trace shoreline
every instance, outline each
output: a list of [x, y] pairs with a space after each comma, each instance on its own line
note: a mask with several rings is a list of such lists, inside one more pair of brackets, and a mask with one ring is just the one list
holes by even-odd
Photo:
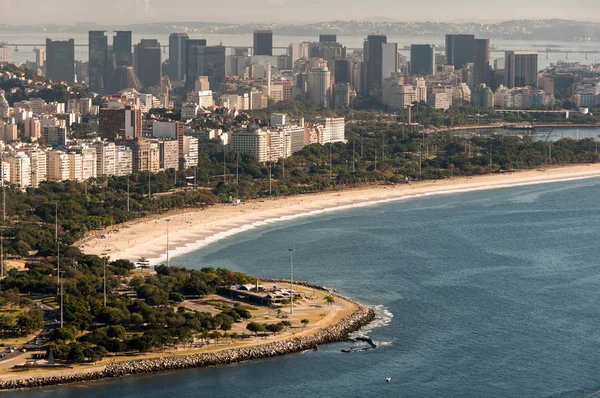
[[[333, 295], [354, 305], [357, 309], [334, 324], [316, 330], [313, 334], [273, 341], [261, 344], [202, 353], [195, 353], [184, 355], [170, 355], [151, 358], [137, 359], [107, 364], [104, 369], [88, 372], [81, 372], [58, 376], [42, 376], [0, 381], [0, 391], [23, 389], [87, 382], [138, 374], [158, 372], [160, 371], [217, 366], [290, 354], [312, 349], [316, 346], [347, 340], [350, 333], [355, 332], [375, 319], [375, 310], [353, 300], [329, 291], [323, 287], [300, 281], [294, 281], [299, 285], [328, 292]], [[285, 280], [266, 278], [264, 282], [290, 282]]]
[[126, 259], [136, 262], [142, 257], [149, 259], [151, 266], [166, 262], [167, 241], [166, 237], [167, 219], [169, 231], [169, 259], [199, 250], [219, 241], [250, 230], [276, 223], [335, 212], [434, 195], [445, 195], [476, 191], [600, 177], [600, 164], [585, 164], [553, 167], [469, 177], [459, 177], [441, 180], [428, 180], [411, 184], [383, 185], [285, 197], [251, 200], [236, 206], [229, 204], [218, 204], [204, 210], [195, 209], [152, 216], [124, 225], [117, 225], [94, 236], [85, 238], [75, 243], [85, 254], [107, 255], [111, 260]]

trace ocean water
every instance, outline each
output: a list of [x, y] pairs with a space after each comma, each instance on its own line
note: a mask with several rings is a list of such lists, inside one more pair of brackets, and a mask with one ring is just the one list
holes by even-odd
[[600, 239], [600, 178], [578, 180], [426, 197], [349, 210], [271, 224], [233, 236], [196, 252], [173, 259], [171, 264], [199, 268], [205, 266], [224, 267], [266, 277], [289, 277], [289, 247], [294, 247], [294, 277], [337, 289], [341, 293], [375, 307], [379, 319], [363, 331], [379, 345], [377, 349], [363, 352], [341, 353], [353, 343], [345, 342], [324, 346], [318, 351], [228, 366], [143, 375], [92, 383], [2, 394], [7, 397], [119, 397], [123, 398], [244, 396], [253, 397], [600, 397]]

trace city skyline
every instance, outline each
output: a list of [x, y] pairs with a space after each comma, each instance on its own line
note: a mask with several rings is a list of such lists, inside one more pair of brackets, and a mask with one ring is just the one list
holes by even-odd
[[[130, 23], [149, 22], [166, 23], [185, 20], [181, 15], [202, 15], [197, 20], [228, 23], [252, 23], [279, 22], [294, 23], [317, 22], [333, 20], [355, 20], [438, 21], [452, 22], [463, 21], [494, 22], [521, 18], [532, 19], [541, 19], [554, 18], [600, 21], [600, 13], [593, 13], [594, 9], [600, 11], [600, 4], [586, 0], [568, 4], [555, 0], [542, 1], [536, 0], [530, 2], [525, 9], [520, 1], [512, 0], [504, 2], [502, 7], [491, 7], [472, 0], [461, 3], [461, 7], [447, 8], [441, 0], [426, 0], [407, 9], [390, 0], [380, 0], [376, 6], [355, 0], [344, 2], [333, 1], [325, 4], [311, 0], [303, 2], [293, 2], [282, 0], [272, 0], [256, 2], [249, 4], [240, 0], [233, 0], [225, 10], [218, 4], [201, 4], [191, 0], [178, 0], [178, 6], [153, 0], [110, 0], [100, 3], [83, 3], [72, 0], [58, 0], [54, 2], [36, 4], [36, 13], [32, 14], [19, 12], [22, 5], [14, 0], [1, 0], [0, 5], [4, 11], [0, 16], [0, 24], [12, 24], [62, 23], [65, 19], [65, 10], [69, 10], [69, 21], [77, 23]], [[230, 9], [235, 9], [237, 13], [229, 13]]]

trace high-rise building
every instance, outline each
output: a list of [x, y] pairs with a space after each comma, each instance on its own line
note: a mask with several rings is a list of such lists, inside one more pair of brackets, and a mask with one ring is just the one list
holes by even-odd
[[218, 87], [225, 75], [225, 70], [226, 58], [224, 46], [204, 46], [196, 44], [189, 44], [193, 40], [189, 40], [188, 44], [186, 82], [187, 87], [190, 91], [194, 90], [196, 81], [199, 76], [207, 76], [211, 87]]
[[273, 32], [270, 30], [255, 30], [254, 33], [253, 47], [254, 49], [253, 55], [258, 56], [262, 55], [269, 56], [273, 55], [272, 47], [273, 49]]
[[369, 95], [378, 97], [382, 87], [382, 68], [383, 48], [383, 44], [387, 42], [387, 36], [381, 35], [369, 35], [364, 42], [364, 49], [363, 58], [366, 65], [366, 83], [365, 87], [366, 91]]
[[127, 105], [120, 103], [110, 103], [108, 108], [99, 109], [99, 128], [98, 133], [101, 138], [106, 139], [114, 139], [118, 137], [135, 138], [142, 136], [142, 115], [141, 110], [133, 106]]
[[410, 71], [411, 75], [433, 75], [435, 70], [435, 56], [434, 58], [435, 47], [434, 45], [426, 44], [419, 45], [411, 45], [410, 66]]
[[471, 94], [471, 100], [472, 106], [479, 108], [492, 108], [494, 105], [494, 94], [490, 88], [486, 86], [486, 84], [482, 83], [476, 86], [475, 86]]
[[46, 61], [46, 49], [42, 48], [37, 48], [33, 50], [36, 55], [36, 63], [38, 68], [44, 68]]
[[37, 118], [32, 117], [25, 120], [25, 137], [31, 138], [32, 141], [37, 141], [41, 136], [41, 124], [39, 119]]
[[[162, 139], [159, 142], [159, 159], [160, 164], [159, 166], [161, 170], [166, 170], [170, 169], [179, 170], [178, 143], [176, 140]], [[182, 140], [182, 150], [183, 148], [183, 138]]]
[[146, 139], [140, 137], [133, 139], [115, 140], [116, 145], [130, 148], [132, 155], [132, 171], [144, 171], [159, 172], [160, 160], [158, 144], [152, 145], [153, 143]]
[[474, 57], [473, 86], [476, 87], [482, 84], [488, 84], [490, 79], [490, 39], [476, 39], [474, 42], [474, 46], [475, 50]]
[[29, 147], [29, 149], [27, 149], [27, 153], [31, 160], [31, 186], [35, 188], [39, 187], [40, 183], [47, 180], [47, 155], [46, 151], [40, 148]]
[[351, 83], [350, 74], [350, 65], [348, 59], [335, 59], [335, 73], [334, 78], [335, 84], [342, 83]]
[[334, 86], [334, 98], [333, 103], [335, 109], [342, 109], [347, 108], [350, 104], [350, 98], [351, 88], [349, 83], [335, 83]]
[[115, 59], [116, 67], [122, 66], [125, 67], [133, 67], [132, 46], [132, 31], [116, 31], [113, 40], [113, 50]]
[[524, 87], [528, 86], [537, 87], [538, 59], [538, 51], [505, 51], [505, 85], [507, 88], [520, 87]]
[[93, 178], [97, 178], [97, 159], [96, 150], [93, 146], [92, 148], [81, 148], [81, 157], [82, 179], [84, 181]]
[[169, 65], [168, 74], [172, 81], [173, 80], [181, 81], [185, 80], [185, 76], [187, 65], [187, 44], [189, 37], [186, 33], [172, 33], [169, 38]]
[[179, 159], [183, 160], [184, 152], [184, 123], [180, 122], [166, 122], [154, 121], [152, 125], [152, 135], [154, 138], [171, 139], [178, 143], [178, 147], [176, 155]]
[[47, 151], [47, 180], [57, 182], [69, 180], [70, 176], [70, 162], [68, 154], [64, 152], [60, 151]]
[[327, 67], [318, 67], [314, 68], [311, 68], [308, 73], [308, 94], [310, 101], [328, 108], [330, 104], [330, 98], [331, 78], [330, 73]]
[[108, 83], [109, 77], [107, 72], [108, 52], [108, 38], [105, 31], [89, 31], [89, 51], [88, 74], [89, 87], [92, 92], [104, 92], [104, 88]]
[[97, 141], [92, 144], [92, 146], [96, 151], [96, 175], [100, 177], [101, 176], [106, 176], [115, 175], [116, 159], [116, 147], [114, 142]]
[[10, 182], [22, 188], [25, 188], [31, 186], [31, 159], [26, 153], [22, 152], [18, 152], [7, 159], [10, 164]]
[[473, 62], [474, 50], [474, 42], [475, 38], [474, 35], [462, 34], [446, 34], [445, 48], [448, 65], [454, 65], [455, 69], [456, 70], [460, 69], [467, 64]]
[[131, 149], [127, 147], [123, 146], [117, 146], [115, 154], [115, 176], [126, 176], [132, 174], [132, 167], [133, 157]]
[[258, 162], [266, 162], [268, 158], [267, 132], [257, 129], [256, 130], [234, 131], [231, 135], [231, 141], [230, 147], [233, 152], [255, 156]]
[[398, 69], [398, 47], [397, 43], [382, 43], [382, 79], [385, 79], [389, 77], [394, 73], [397, 73]]
[[188, 136], [184, 136], [184, 168], [189, 168], [195, 166], [197, 166], [199, 161], [199, 157], [198, 138]]
[[319, 42], [322, 43], [337, 43], [337, 35], [333, 34], [320, 34], [319, 37]]
[[142, 39], [136, 47], [135, 62], [137, 74], [141, 83], [144, 88], [161, 85], [162, 71], [161, 50], [160, 43], [154, 39]]
[[46, 39], [46, 50], [47, 54], [46, 63], [46, 78], [55, 82], [63, 81], [70, 85], [73, 85], [75, 81], [75, 47], [74, 40], [72, 39], [65, 41], [54, 41], [50, 39]]

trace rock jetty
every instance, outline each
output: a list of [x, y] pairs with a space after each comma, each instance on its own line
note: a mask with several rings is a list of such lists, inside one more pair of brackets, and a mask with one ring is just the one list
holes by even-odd
[[[324, 344], [347, 340], [349, 334], [359, 329], [373, 320], [375, 315], [373, 310], [361, 304], [348, 300], [356, 304], [357, 310], [336, 324], [321, 330], [312, 335], [303, 337], [296, 337], [255, 346], [230, 349], [211, 353], [194, 354], [185, 356], [172, 356], [134, 360], [107, 365], [103, 370], [62, 376], [53, 376], [3, 381], [0, 381], [0, 390], [10, 390], [75, 383], [146, 373], [177, 369], [195, 368], [222, 365], [268, 357], [273, 357], [303, 351]], [[303, 285], [321, 289], [322, 288], [301, 283]]]

